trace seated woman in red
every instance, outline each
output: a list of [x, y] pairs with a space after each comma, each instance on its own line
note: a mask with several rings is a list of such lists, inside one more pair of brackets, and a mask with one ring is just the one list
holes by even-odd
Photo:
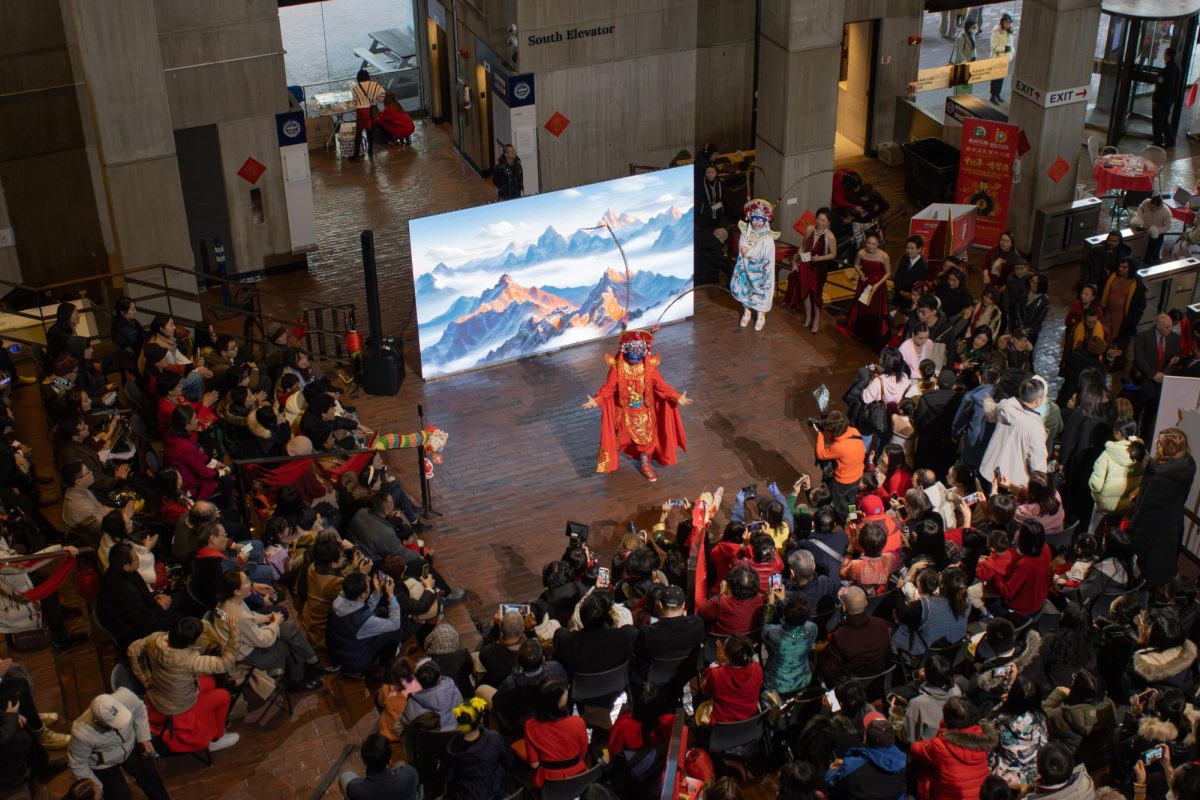
[[[758, 702], [763, 680], [762, 667], [754, 659], [755, 646], [745, 636], [735, 635], [728, 638], [723, 647], [718, 647], [717, 664], [705, 670], [701, 678], [700, 689], [711, 696], [711, 712], [706, 720], [698, 718], [697, 722], [725, 723], [742, 721], [755, 715], [758, 711]], [[697, 717], [703, 717], [702, 709], [698, 709]]]
[[1004, 605], [1010, 611], [1009, 615], [1017, 625], [1038, 613], [1049, 595], [1052, 577], [1050, 548], [1045, 545], [1044, 529], [1037, 520], [1027, 519], [1022, 523], [1016, 535], [1017, 556], [1005, 575], [996, 575], [991, 582], [999, 592]]
[[910, 764], [916, 771], [917, 797], [921, 800], [977, 800], [980, 796], [980, 788], [990, 772], [988, 760], [989, 754], [998, 744], [998, 738], [991, 726], [982, 726], [980, 712], [969, 700], [956, 696], [945, 703], [941, 726], [935, 738], [914, 742], [909, 753]]
[[193, 617], [185, 617], [176, 621], [169, 632], [157, 632], [132, 643], [128, 649], [134, 675], [146, 688], [146, 702], [151, 731], [162, 738], [172, 752], [197, 752], [207, 748], [214, 751], [231, 746], [238, 741], [238, 733], [224, 733], [230, 704], [230, 692], [216, 687], [213, 674], [225, 674], [236, 666], [239, 638], [237, 626], [233, 626], [219, 655], [205, 656], [198, 643], [202, 635], [207, 634], [209, 641], [218, 641], [210, 626]]
[[158, 392], [157, 411], [158, 429], [165, 436], [171, 424], [171, 416], [175, 408], [186, 405], [194, 410], [199, 418], [198, 430], [205, 431], [217, 418], [211, 407], [220, 398], [216, 391], [206, 393], [201, 402], [192, 402], [183, 397], [181, 378], [175, 373], [167, 371], [160, 374], [155, 381]]
[[178, 469], [171, 467], [163, 467], [155, 477], [155, 486], [159, 499], [159, 519], [173, 529], [181, 516], [187, 513], [195, 503], [193, 499], [184, 488], [182, 477]]
[[525, 723], [524, 736], [526, 759], [534, 771], [534, 785], [539, 788], [548, 780], [561, 780], [587, 771], [585, 758], [588, 748], [587, 728], [583, 719], [571, 713], [568, 685], [564, 681], [548, 680], [540, 685], [534, 703], [535, 716]]
[[190, 406], [176, 406], [172, 415], [170, 428], [164, 435], [164, 460], [166, 464], [177, 468], [183, 481], [183, 488], [198, 500], [206, 500], [216, 494], [220, 486], [219, 480], [229, 469], [212, 458], [197, 443], [197, 431], [199, 427], [199, 419], [196, 413]]

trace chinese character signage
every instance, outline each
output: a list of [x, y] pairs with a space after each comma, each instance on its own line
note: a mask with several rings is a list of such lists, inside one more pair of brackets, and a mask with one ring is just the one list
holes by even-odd
[[1013, 165], [1016, 158], [1019, 141], [1019, 128], [1014, 125], [966, 117], [963, 121], [963, 129], [956, 195], [956, 202], [973, 205], [977, 208], [977, 219], [975, 243], [990, 247], [995, 245], [1007, 224], [1012, 183]]

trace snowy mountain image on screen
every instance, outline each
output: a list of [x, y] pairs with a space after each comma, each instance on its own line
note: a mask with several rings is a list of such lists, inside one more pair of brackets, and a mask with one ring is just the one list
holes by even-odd
[[[412, 221], [410, 225], [422, 366], [426, 378], [497, 363], [617, 333], [624, 318], [634, 328], [679, 319], [691, 314], [693, 223], [690, 169], [676, 169]], [[629, 273], [608, 227], [619, 239], [629, 265]], [[447, 217], [459, 217], [455, 225]]]

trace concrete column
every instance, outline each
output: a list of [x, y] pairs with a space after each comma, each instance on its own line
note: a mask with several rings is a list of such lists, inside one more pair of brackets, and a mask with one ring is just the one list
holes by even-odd
[[755, 195], [778, 202], [775, 227], [783, 232], [782, 240], [798, 245], [800, 237], [791, 227], [804, 210], [813, 210], [829, 203], [832, 183], [840, 53], [844, 16], [844, 0], [776, 0], [763, 4], [760, 39], [757, 162], [762, 172], [755, 179]]
[[[1048, 108], [1017, 95], [1011, 88], [1018, 79], [1046, 93], [1089, 84], [1100, 14], [1100, 0], [1024, 0], [1011, 85], [1006, 85], [1005, 92], [1012, 92], [1010, 121], [1024, 131], [1032, 149], [1021, 159], [1021, 183], [1014, 185], [1009, 222], [1016, 235], [1018, 247], [1026, 251], [1030, 248], [1036, 209], [1073, 200], [1077, 179], [1077, 166], [1087, 104], [1083, 102]], [[1046, 172], [1060, 156], [1070, 165], [1068, 173], [1056, 184]]]
[[93, 135], [105, 197], [97, 199], [110, 217], [114, 248], [109, 260], [112, 270], [128, 269], [155, 263], [165, 263], [187, 268], [192, 266], [171, 118], [153, 0], [63, 0], [65, 17], [77, 43], [75, 70], [77, 78], [84, 83], [85, 121]]

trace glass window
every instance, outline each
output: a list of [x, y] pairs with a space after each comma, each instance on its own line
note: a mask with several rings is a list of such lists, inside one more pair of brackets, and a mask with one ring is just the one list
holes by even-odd
[[403, 107], [411, 112], [420, 107], [420, 86], [411, 0], [325, 0], [321, 2], [281, 7], [279, 12], [287, 83], [302, 86], [309, 115], [315, 114], [313, 98], [316, 94], [346, 91], [360, 69], [366, 69], [372, 78], [394, 94]]
[[[994, 4], [940, 12], [924, 12], [919, 68], [925, 70], [953, 64], [956, 40], [962, 35], [967, 22], [974, 22], [976, 26], [974, 41], [975, 59], [980, 60], [991, 58], [991, 37], [1005, 12], [1013, 18], [1013, 54], [1019, 45], [1021, 0], [1005, 0]], [[956, 90], [952, 87], [931, 89], [916, 94], [916, 104], [939, 120], [943, 119], [945, 98]], [[969, 85], [970, 93], [986, 101], [990, 93], [990, 82]], [[1011, 65], [1008, 76], [1005, 80], [1001, 93], [1001, 110], [1007, 111], [1011, 87]], [[964, 51], [969, 50], [969, 43], [964, 43]]]

